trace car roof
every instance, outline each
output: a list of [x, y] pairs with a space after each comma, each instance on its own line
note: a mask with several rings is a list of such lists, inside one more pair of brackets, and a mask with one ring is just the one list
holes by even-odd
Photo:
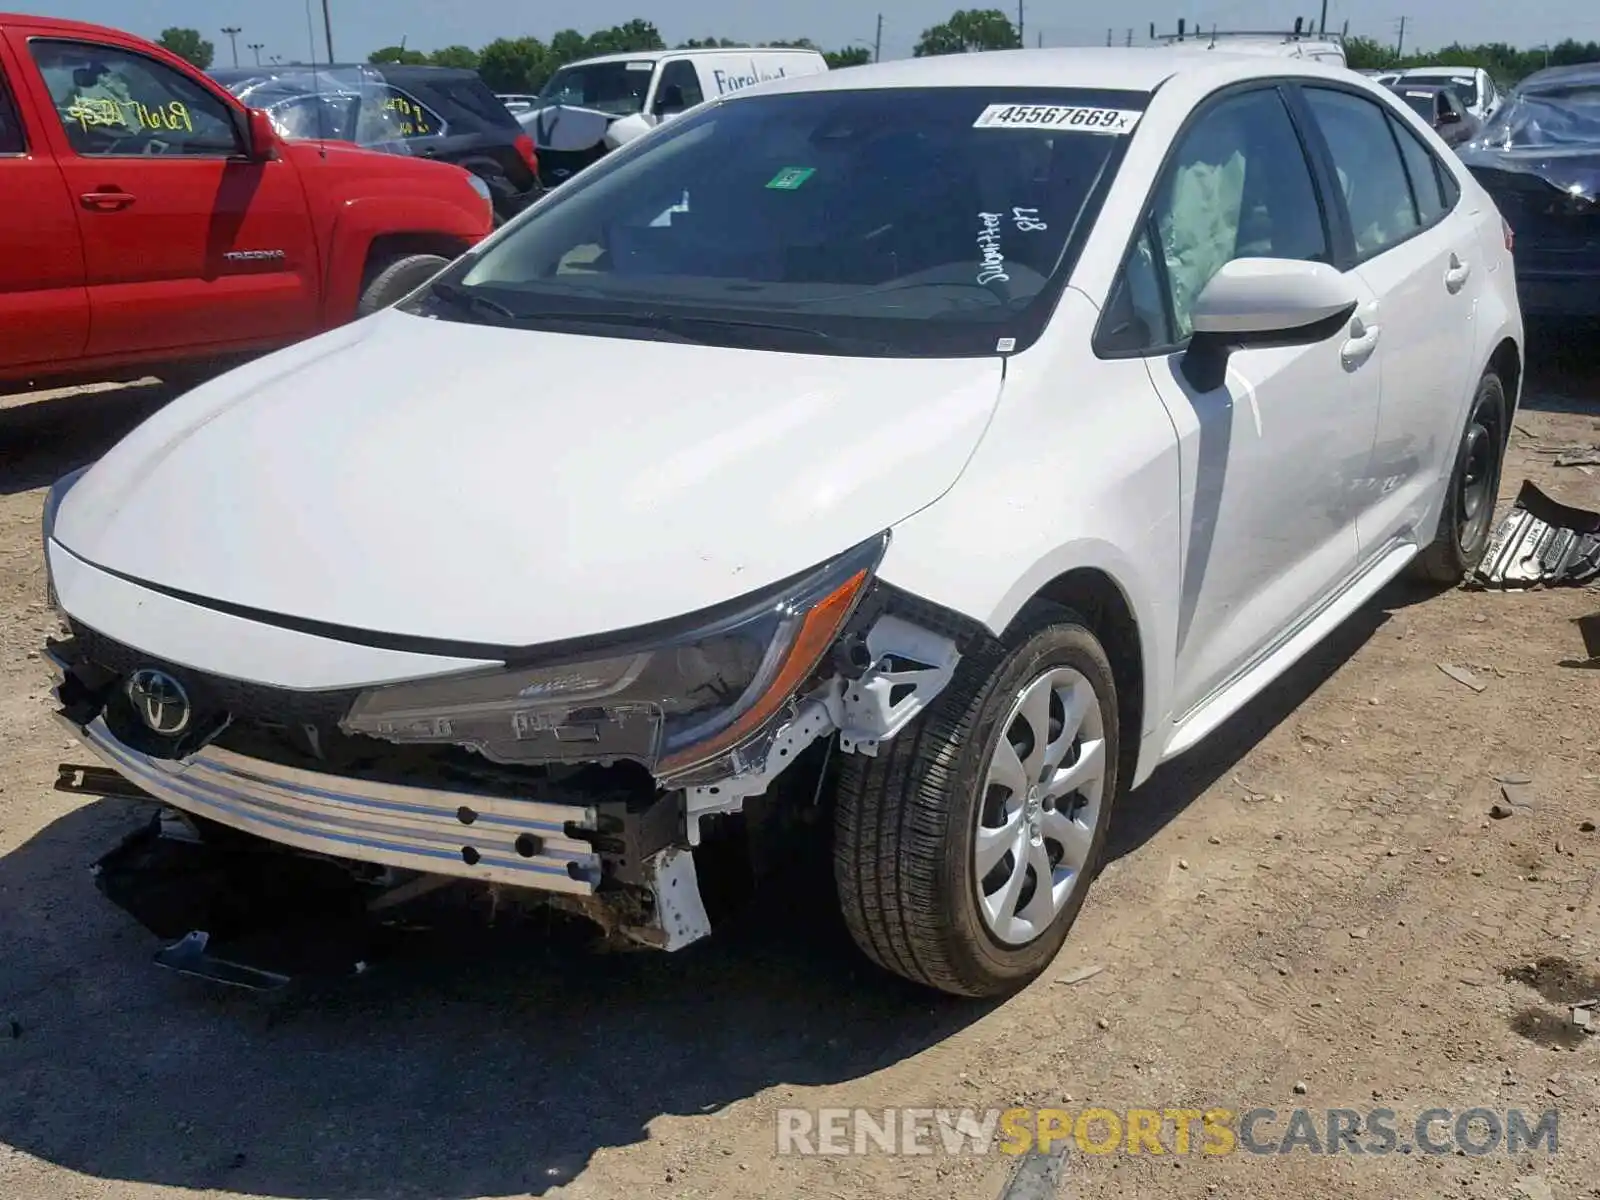
[[1463, 66], [1437, 65], [1431, 66], [1407, 68], [1399, 72], [1400, 79], [1415, 78], [1471, 77], [1482, 68]]
[[1418, 82], [1409, 82], [1402, 79], [1383, 85], [1396, 93], [1413, 92], [1424, 92], [1430, 94], [1452, 90], [1448, 83]]
[[1006, 50], [895, 60], [824, 73], [769, 81], [759, 89], [761, 93], [938, 87], [1031, 87], [1060, 89], [1152, 91], [1178, 75], [1204, 75], [1220, 84], [1233, 80], [1301, 74], [1327, 78], [1334, 69], [1310, 59], [1230, 52], [1220, 47], [1204, 54], [1158, 46], [1126, 48], [1074, 48]]
[[822, 55], [820, 50], [798, 47], [735, 46], [731, 47], [705, 47], [677, 50], [654, 50], [606, 54], [587, 58], [563, 65], [636, 61], [656, 61], [666, 57], [690, 57], [726, 55], [744, 55], [755, 53], [770, 55], [792, 54], [814, 57]]
[[1546, 89], [1563, 88], [1579, 85], [1600, 85], [1600, 63], [1586, 63], [1564, 66], [1559, 66], [1542, 69], [1524, 78], [1518, 85], [1517, 91], [1537, 93]]

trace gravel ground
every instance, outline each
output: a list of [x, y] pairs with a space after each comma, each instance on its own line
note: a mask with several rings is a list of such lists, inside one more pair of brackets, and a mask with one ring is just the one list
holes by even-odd
[[[1566, 1028], [1571, 1003], [1600, 993], [1600, 672], [1581, 669], [1600, 644], [1596, 592], [1385, 594], [1216, 736], [1128, 799], [1113, 832], [1113, 860], [1050, 975], [1000, 1006], [943, 1001], [882, 977], [856, 957], [826, 906], [777, 895], [714, 941], [675, 957], [581, 953], [559, 935], [474, 946], [351, 986], [274, 1000], [217, 992], [152, 966], [156, 941], [97, 894], [86, 868], [148, 811], [133, 801], [87, 800], [52, 790], [58, 762], [86, 759], [52, 722], [39, 646], [48, 626], [37, 530], [44, 485], [99, 452], [166, 397], [155, 384], [0, 401], [0, 936], [0, 1196], [33, 1198], [362, 1197], [997, 1197], [1019, 1171], [1014, 1196], [1600, 1198], [1600, 1040]], [[1282, 1140], [1294, 1108], [1394, 1109], [1402, 1140], [1426, 1108], [1559, 1111], [1558, 1151], [1482, 1154], [1201, 1154], [1083, 1154], [1022, 1161], [1004, 1154], [804, 1157], [775, 1153], [780, 1108], [1086, 1106], [1278, 1111], [1255, 1139]], [[1600, 473], [1554, 466], [1551, 447], [1600, 443], [1600, 355], [1535, 347], [1546, 367], [1530, 385], [1504, 480], [1507, 497], [1526, 476], [1570, 502], [1600, 510]], [[1509, 818], [1489, 816], [1510, 774], [1531, 778]], [[1468, 668], [1486, 687], [1477, 693], [1439, 671], [1439, 663]]]

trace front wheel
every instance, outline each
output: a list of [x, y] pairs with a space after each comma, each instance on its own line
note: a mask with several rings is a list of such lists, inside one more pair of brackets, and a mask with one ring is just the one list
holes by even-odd
[[449, 265], [450, 260], [438, 255], [419, 253], [399, 256], [380, 264], [372, 271], [359, 299], [357, 313], [358, 317], [364, 317], [397, 302], [415, 290]]
[[915, 726], [881, 746], [878, 757], [847, 756], [841, 770], [835, 830], [835, 879], [846, 923], [859, 947], [879, 965], [915, 981], [958, 996], [988, 996], [1010, 992], [1038, 976], [1055, 956], [1081, 908], [1100, 858], [1118, 781], [1119, 736], [1115, 682], [1105, 651], [1080, 616], [1059, 606], [1036, 602], [1026, 610], [1014, 636], [967, 656], [949, 685]]
[[1478, 567], [1490, 542], [1507, 438], [1508, 408], [1502, 382], [1491, 370], [1481, 378], [1465, 428], [1459, 441], [1435, 540], [1414, 559], [1414, 575], [1427, 582], [1451, 587], [1462, 582]]

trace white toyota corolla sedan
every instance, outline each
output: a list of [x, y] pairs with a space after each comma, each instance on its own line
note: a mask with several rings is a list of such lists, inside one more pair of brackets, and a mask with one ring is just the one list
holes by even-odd
[[1160, 763], [1191, 748], [1407, 567], [1442, 585], [1461, 579], [1483, 554], [1525, 364], [1507, 228], [1486, 194], [1415, 114], [1366, 79], [1306, 61], [1132, 50], [1064, 50], [927, 58], [776, 82], [685, 113], [575, 178], [396, 307], [245, 366], [181, 396], [49, 496], [43, 520], [53, 594], [72, 635], [52, 644], [64, 720], [118, 772], [173, 809], [201, 839], [246, 835], [346, 866], [376, 893], [457, 878], [547, 897], [639, 942], [673, 950], [711, 931], [700, 883], [719, 848], [784, 845], [788, 820], [830, 820], [838, 901], [861, 949], [884, 967], [957, 995], [1003, 993], [1045, 969], [1085, 901], [1113, 813]]

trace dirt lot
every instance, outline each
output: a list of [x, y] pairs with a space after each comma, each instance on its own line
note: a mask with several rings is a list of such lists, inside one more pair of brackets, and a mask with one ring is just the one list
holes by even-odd
[[[37, 529], [43, 484], [96, 452], [165, 397], [153, 386], [0, 405], [0, 946], [0, 1196], [50, 1199], [171, 1196], [372, 1197], [996, 1197], [1019, 1164], [1006, 1155], [777, 1157], [774, 1136], [780, 1107], [1019, 1106], [1277, 1109], [1255, 1139], [1280, 1141], [1293, 1108], [1393, 1108], [1403, 1141], [1426, 1108], [1559, 1111], [1559, 1150], [1492, 1154], [1084, 1155], [1027, 1160], [1014, 1196], [1058, 1194], [1026, 1182], [1057, 1171], [1060, 1196], [1600, 1198], [1600, 1038], [1563, 1030], [1570, 1002], [1600, 995], [1600, 833], [1600, 733], [1600, 674], [1581, 665], [1600, 650], [1596, 593], [1386, 595], [1215, 738], [1128, 799], [1113, 834], [1113, 860], [1051, 976], [998, 1007], [945, 1002], [880, 977], [854, 956], [833, 918], [779, 896], [725, 936], [677, 957], [576, 954], [560, 937], [470, 951], [348, 988], [278, 1002], [216, 992], [153, 967], [154, 941], [95, 892], [87, 866], [138, 820], [137, 804], [82, 800], [51, 790], [58, 761], [84, 759], [48, 719], [46, 672], [35, 654], [47, 627]], [[1519, 416], [1505, 492], [1530, 476], [1566, 500], [1600, 509], [1600, 474], [1553, 466], [1549, 447], [1600, 443], [1600, 355], [1543, 371]], [[1504, 775], [1528, 775], [1532, 805], [1491, 820]], [[1486, 685], [1480, 694], [1445, 676], [1438, 663], [1467, 667]], [[1077, 984], [1062, 978], [1091, 964], [1104, 970]]]

